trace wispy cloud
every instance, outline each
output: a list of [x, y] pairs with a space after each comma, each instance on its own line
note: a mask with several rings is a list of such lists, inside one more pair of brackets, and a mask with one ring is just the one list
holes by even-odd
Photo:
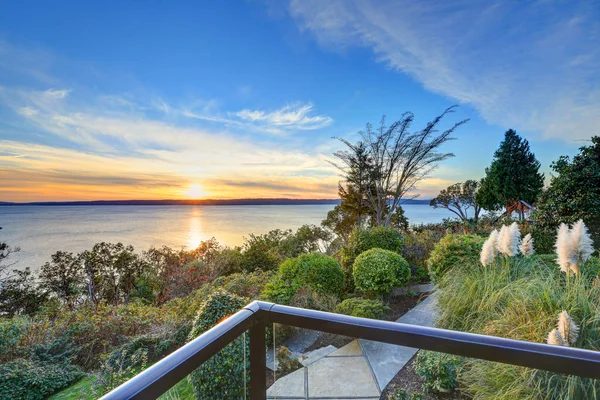
[[331, 117], [323, 115], [310, 116], [314, 109], [313, 105], [309, 103], [307, 104], [298, 104], [288, 105], [278, 110], [270, 111], [254, 110], [244, 109], [233, 114], [238, 118], [260, 124], [268, 128], [279, 130], [314, 130], [323, 128], [330, 125], [333, 121]]
[[289, 11], [302, 30], [311, 31], [323, 46], [336, 50], [343, 46], [365, 46], [371, 48], [379, 60], [394, 69], [408, 73], [430, 90], [472, 105], [491, 123], [534, 131], [547, 138], [582, 139], [600, 133], [600, 9], [594, 1], [569, 2], [561, 4], [546, 1], [528, 2], [487, 1], [449, 2], [442, 0], [423, 2], [388, 0], [373, 2], [362, 0], [331, 0], [327, 2], [316, 0], [290, 0]]

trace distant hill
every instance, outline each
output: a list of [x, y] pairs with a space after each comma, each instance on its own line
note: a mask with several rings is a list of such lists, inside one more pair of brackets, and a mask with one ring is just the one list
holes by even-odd
[[[0, 202], [0, 206], [12, 205], [59, 206], [87, 206], [94, 205], [98, 206], [107, 205], [122, 205], [145, 206], [168, 205], [300, 205], [339, 204], [341, 199], [300, 199], [275, 198], [271, 199], [216, 199], [194, 200], [177, 200], [173, 199], [157, 200], [108, 200], [86, 201], [39, 202], [18, 203], [12, 202]], [[429, 199], [416, 200], [404, 200], [401, 204], [410, 204], [429, 205]]]

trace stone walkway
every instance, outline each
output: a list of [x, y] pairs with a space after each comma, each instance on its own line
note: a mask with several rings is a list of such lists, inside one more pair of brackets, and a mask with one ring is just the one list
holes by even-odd
[[[315, 399], [348, 400], [352, 399], [373, 400], [379, 399], [382, 391], [418, 350], [406, 347], [359, 339], [354, 341], [343, 347], [330, 353], [314, 362], [277, 380], [275, 384], [268, 389], [267, 394], [268, 399]], [[434, 293], [395, 322], [426, 326], [433, 326], [438, 314], [436, 302], [437, 297]]]

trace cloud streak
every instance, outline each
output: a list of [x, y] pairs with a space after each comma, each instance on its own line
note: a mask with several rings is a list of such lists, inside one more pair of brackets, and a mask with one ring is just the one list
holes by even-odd
[[447, 2], [442, 0], [422, 2], [384, 0], [375, 3], [362, 0], [333, 0], [326, 2], [315, 0], [290, 0], [289, 12], [301, 29], [313, 33], [323, 47], [336, 49], [342, 46], [364, 46], [372, 49], [379, 61], [412, 76], [430, 90], [474, 106], [488, 122], [533, 131], [546, 138], [571, 140], [586, 139], [600, 131], [600, 9], [595, 2], [571, 2], [560, 5], [554, 2], [511, 2], [482, 0], [469, 2]]

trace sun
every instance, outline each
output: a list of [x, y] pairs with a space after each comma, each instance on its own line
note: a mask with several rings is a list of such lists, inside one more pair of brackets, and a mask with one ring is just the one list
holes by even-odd
[[185, 194], [188, 198], [197, 199], [202, 197], [206, 194], [205, 193], [201, 185], [197, 184], [191, 184]]

